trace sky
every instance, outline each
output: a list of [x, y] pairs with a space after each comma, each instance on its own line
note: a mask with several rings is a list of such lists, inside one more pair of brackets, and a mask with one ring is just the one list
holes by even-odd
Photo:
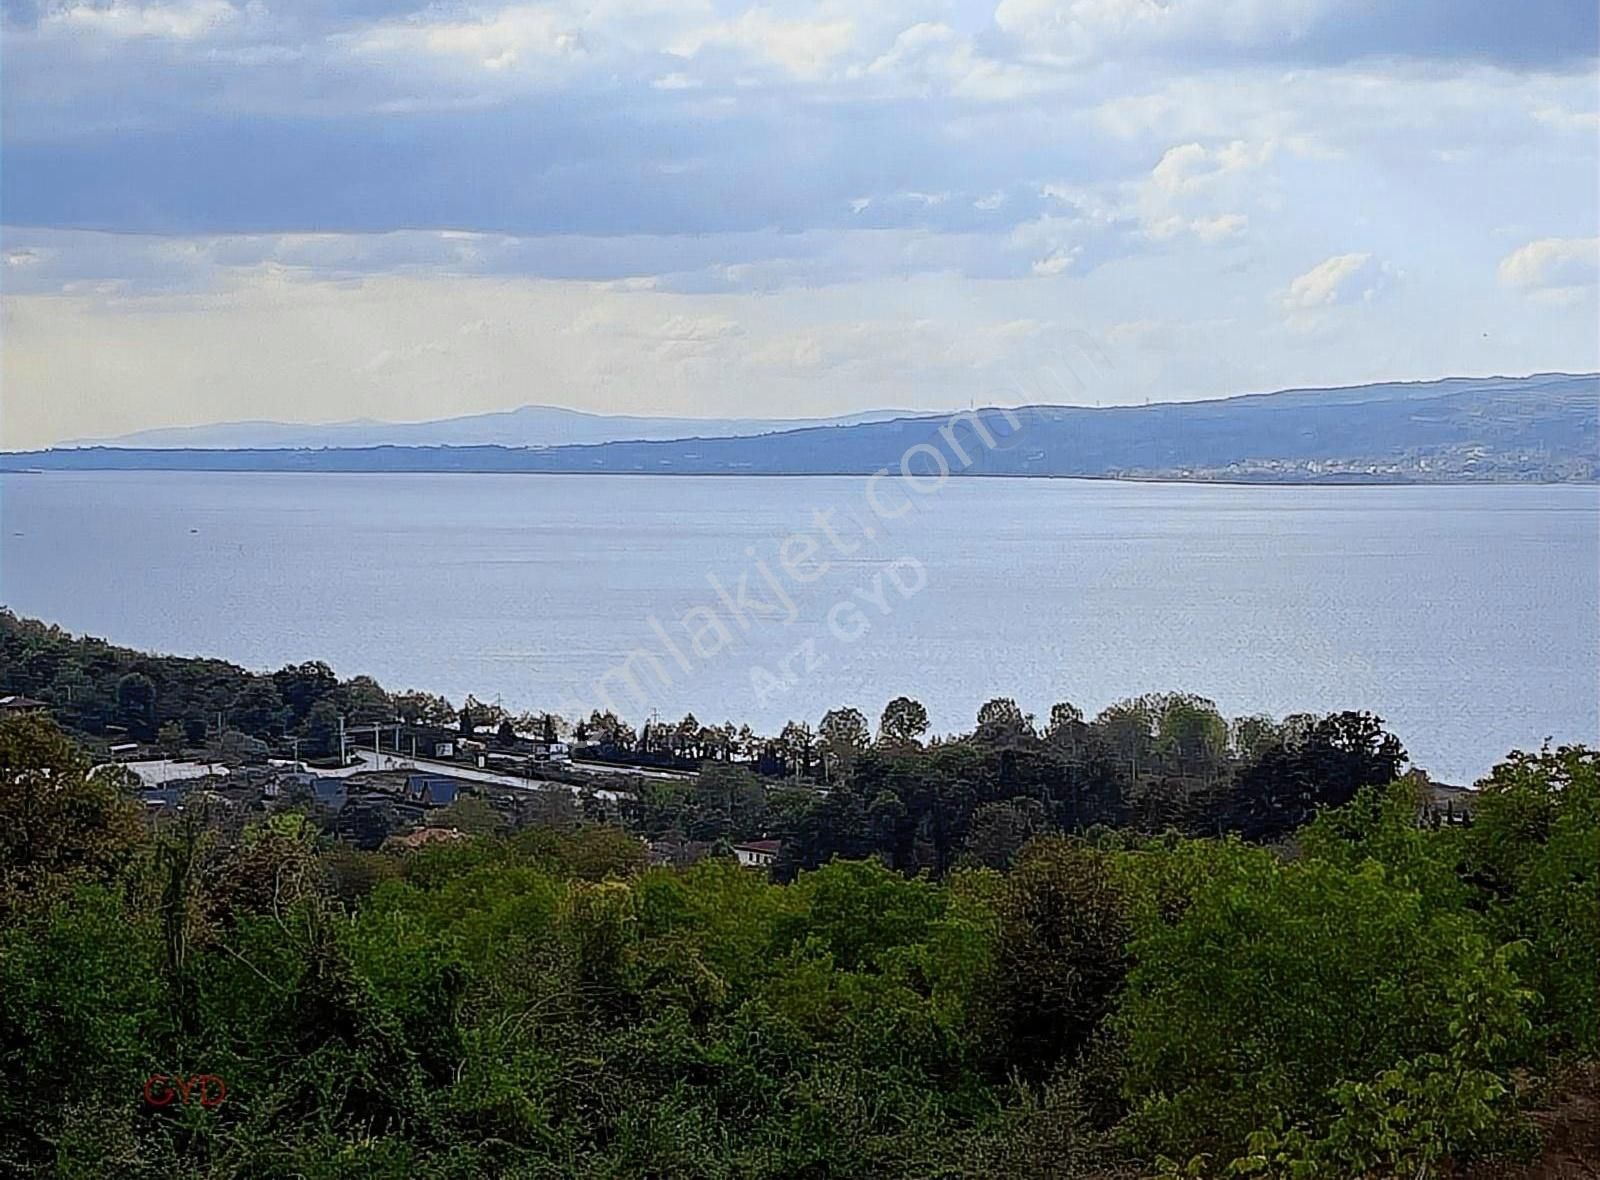
[[1111, 405], [1385, 379], [1600, 368], [1600, 81], [1595, 0], [806, 0], [599, 0], [501, 4], [369, 0], [1, 0], [0, 446], [17, 449], [160, 426], [235, 420], [424, 419], [543, 403], [602, 412], [761, 417], [1042, 402]]

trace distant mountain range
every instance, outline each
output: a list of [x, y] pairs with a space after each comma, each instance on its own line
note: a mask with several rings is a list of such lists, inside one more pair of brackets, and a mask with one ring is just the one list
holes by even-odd
[[141, 449], [255, 449], [364, 448], [386, 446], [457, 446], [544, 447], [593, 444], [623, 440], [661, 440], [691, 437], [745, 436], [815, 426], [848, 425], [914, 415], [918, 411], [880, 410], [830, 418], [761, 419], [711, 419], [593, 414], [554, 406], [528, 405], [513, 410], [415, 422], [393, 422], [363, 419], [324, 424], [301, 424], [270, 421], [248, 421], [144, 430], [115, 438], [74, 440], [63, 447], [107, 447]]
[[[1206, 401], [1099, 408], [1042, 405], [976, 412], [996, 445], [982, 443], [971, 421], [945, 430], [947, 415], [878, 413], [822, 423], [745, 423], [766, 431], [731, 435], [695, 421], [693, 437], [616, 440], [583, 445], [370, 446], [315, 449], [242, 449], [68, 448], [0, 456], [0, 470], [159, 469], [333, 471], [499, 471], [569, 473], [738, 474], [859, 474], [899, 469], [902, 457], [922, 443], [941, 451], [952, 468], [964, 474], [1276, 482], [1600, 481], [1600, 374], [1545, 374], [1511, 378], [1467, 378], [1286, 391]], [[924, 451], [913, 467], [928, 470], [933, 457]], [[600, 420], [661, 423], [660, 419]]]

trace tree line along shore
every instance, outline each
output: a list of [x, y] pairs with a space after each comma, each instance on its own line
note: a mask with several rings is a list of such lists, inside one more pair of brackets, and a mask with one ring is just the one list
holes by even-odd
[[[1595, 1165], [1600, 755], [1579, 746], [1508, 755], [1458, 812], [1406, 766], [1401, 743], [1369, 714], [1224, 721], [1204, 699], [1177, 693], [1135, 699], [1088, 719], [1062, 704], [1042, 724], [1005, 699], [986, 704], [971, 733], [933, 739], [914, 699], [893, 701], [875, 727], [851, 708], [766, 739], [693, 723], [632, 728], [605, 714], [566, 723], [569, 737], [616, 761], [649, 757], [699, 767], [693, 776], [633, 778], [603, 812], [562, 806], [516, 815], [466, 807], [456, 839], [369, 848], [343, 838], [311, 799], [283, 796], [225, 812], [197, 804], [151, 817], [119, 776], [92, 770], [110, 741], [316, 743], [325, 719], [383, 710], [407, 724], [517, 732], [526, 722], [301, 666], [266, 676], [217, 661], [146, 656], [8, 615], [0, 617], [0, 691], [39, 706], [0, 717], [0, 1044], [18, 1084], [0, 1092], [0, 1173], [76, 1175], [429, 1176], [1580, 1176]], [[151, 1102], [150, 1078], [220, 1078], [225, 1099]], [[651, 845], [672, 838], [700, 846], [694, 864], [651, 864]], [[754, 870], [727, 853], [754, 839], [781, 851]]]

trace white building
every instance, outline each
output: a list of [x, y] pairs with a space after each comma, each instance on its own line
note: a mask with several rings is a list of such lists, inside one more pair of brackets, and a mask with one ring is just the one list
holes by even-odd
[[766, 869], [771, 867], [775, 862], [782, 846], [780, 841], [772, 840], [758, 840], [734, 845], [733, 849], [740, 865], [744, 867]]

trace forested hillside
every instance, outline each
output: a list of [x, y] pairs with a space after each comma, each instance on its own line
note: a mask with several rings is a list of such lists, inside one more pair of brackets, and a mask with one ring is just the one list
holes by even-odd
[[1542, 1157], [1537, 1176], [1575, 1175], [1593, 1144], [1593, 1104], [1600, 758], [1577, 748], [1511, 759], [1486, 783], [1471, 826], [1420, 824], [1415, 782], [1368, 789], [1297, 831], [1292, 855], [1233, 839], [1148, 838], [1109, 827], [1087, 837], [1033, 835], [1004, 869], [969, 862], [910, 876], [873, 859], [836, 859], [783, 885], [717, 857], [685, 870], [644, 868], [638, 842], [588, 826], [539, 827], [407, 853], [359, 853], [327, 842], [302, 813], [283, 809], [226, 836], [197, 808], [152, 830], [43, 716], [0, 721], [0, 1048], [11, 1084], [0, 1089], [0, 1172], [11, 1175], [155, 1177], [962, 1176], [1505, 1176]]

